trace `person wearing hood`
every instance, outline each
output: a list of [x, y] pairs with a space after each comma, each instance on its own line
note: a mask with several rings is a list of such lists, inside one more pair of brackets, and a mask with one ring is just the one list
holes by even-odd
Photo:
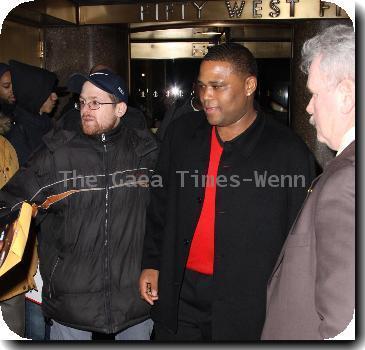
[[12, 118], [16, 100], [13, 92], [11, 75], [10, 72], [10, 66], [5, 63], [0, 63], [0, 110], [5, 117]]
[[[12, 81], [13, 90], [16, 97], [17, 104], [15, 106], [12, 117], [12, 123], [10, 131], [5, 135], [14, 148], [18, 157], [19, 167], [24, 166], [30, 156], [42, 143], [42, 138], [53, 126], [52, 121], [49, 115], [54, 109], [58, 96], [54, 91], [57, 83], [57, 75], [47, 70], [13, 60], [9, 60], [9, 65]], [[18, 334], [37, 340], [41, 340], [45, 338], [47, 328], [42, 315], [40, 307], [38, 304], [28, 300], [24, 301], [24, 293], [14, 297], [22, 301], [22, 318], [25, 318], [25, 322]], [[38, 270], [35, 278], [38, 288], [43, 285]], [[32, 290], [31, 285], [23, 291]], [[41, 302], [37, 298], [36, 302]], [[35, 299], [32, 294], [32, 300]]]
[[55, 91], [57, 80], [56, 74], [45, 69], [22, 63], [11, 59], [9, 62], [12, 79], [13, 89], [17, 103], [14, 110], [14, 114], [13, 118], [14, 124], [7, 136], [8, 139], [16, 150], [20, 166], [24, 165], [29, 157], [37, 148], [42, 142], [42, 138], [53, 126], [52, 121], [49, 115], [53, 110], [56, 104], [58, 97]]

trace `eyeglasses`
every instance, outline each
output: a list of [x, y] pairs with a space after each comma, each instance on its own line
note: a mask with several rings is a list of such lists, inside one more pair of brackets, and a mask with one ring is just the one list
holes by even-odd
[[82, 100], [78, 101], [80, 102], [75, 102], [74, 107], [76, 110], [80, 110], [84, 108], [85, 108], [86, 104], [88, 106], [90, 110], [97, 110], [102, 106], [100, 105], [111, 104], [117, 104], [117, 102], [99, 102], [95, 100], [91, 101], [87, 103], [86, 101]]

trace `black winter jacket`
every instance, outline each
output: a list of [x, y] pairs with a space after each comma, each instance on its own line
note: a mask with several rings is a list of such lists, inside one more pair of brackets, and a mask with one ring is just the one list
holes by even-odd
[[42, 143], [42, 138], [52, 127], [52, 122], [48, 115], [42, 115], [30, 113], [19, 106], [15, 107], [12, 124], [10, 131], [6, 135], [6, 136], [16, 151], [20, 166], [24, 165], [30, 156]]
[[60, 323], [74, 328], [105, 333], [116, 333], [145, 320], [149, 317], [149, 305], [139, 297], [138, 282], [141, 269], [141, 258], [145, 227], [145, 209], [149, 198], [148, 177], [152, 172], [157, 154], [156, 141], [147, 129], [137, 130], [126, 128], [121, 123], [109, 133], [94, 137], [63, 130], [47, 134], [44, 138], [45, 146], [38, 152], [32, 155], [25, 167], [16, 174], [0, 193], [0, 200], [12, 205], [24, 199], [42, 203], [47, 196], [73, 189], [81, 190], [50, 207], [47, 212], [39, 212], [36, 222], [40, 225], [39, 244], [40, 270], [44, 283], [42, 293], [44, 315]]

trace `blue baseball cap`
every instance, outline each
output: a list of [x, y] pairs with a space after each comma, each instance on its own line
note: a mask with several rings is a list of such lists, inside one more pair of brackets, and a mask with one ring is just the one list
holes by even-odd
[[9, 65], [4, 63], [0, 63], [0, 78], [1, 78], [3, 74], [7, 71], [10, 71], [10, 67]]
[[69, 91], [80, 94], [83, 86], [86, 81], [88, 81], [102, 90], [107, 92], [115, 96], [119, 102], [128, 102], [128, 94], [125, 82], [123, 80], [120, 76], [106, 69], [104, 69], [93, 73], [87, 76], [77, 73], [70, 76], [67, 84]]

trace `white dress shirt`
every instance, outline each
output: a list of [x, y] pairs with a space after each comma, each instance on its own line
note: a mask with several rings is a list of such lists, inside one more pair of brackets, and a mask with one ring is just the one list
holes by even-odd
[[343, 150], [355, 140], [355, 127], [352, 127], [345, 133], [341, 140], [341, 142], [339, 148], [337, 152], [336, 157], [340, 154], [341, 154]]

